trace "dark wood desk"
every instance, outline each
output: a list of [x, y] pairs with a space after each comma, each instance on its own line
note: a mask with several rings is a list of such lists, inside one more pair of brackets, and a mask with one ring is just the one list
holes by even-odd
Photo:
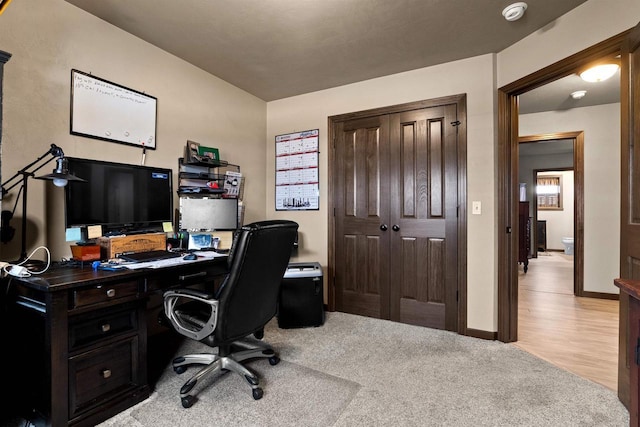
[[620, 302], [619, 348], [619, 364], [618, 368], [619, 376], [619, 389], [618, 394], [622, 403], [629, 409], [630, 421], [630, 426], [636, 427], [640, 426], [639, 409], [640, 370], [638, 364], [640, 357], [640, 281], [629, 279], [615, 279], [614, 284], [621, 289]]
[[4, 367], [15, 373], [11, 386], [4, 388], [15, 396], [14, 406], [17, 415], [28, 416], [47, 426], [92, 426], [147, 398], [154, 385], [150, 382], [149, 361], [159, 359], [160, 355], [148, 352], [153, 342], [173, 333], [158, 321], [162, 308], [162, 294], [167, 288], [187, 286], [211, 290], [217, 286], [217, 279], [226, 272], [226, 257], [205, 261], [191, 262], [159, 269], [112, 271], [94, 271], [89, 267], [54, 267], [45, 274], [28, 278], [13, 278], [5, 280], [3, 290], [7, 288], [5, 313], [9, 338], [10, 362]]

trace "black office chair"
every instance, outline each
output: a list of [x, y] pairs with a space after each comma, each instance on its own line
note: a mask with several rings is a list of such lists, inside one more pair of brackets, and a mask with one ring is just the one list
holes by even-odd
[[168, 291], [164, 294], [164, 313], [178, 333], [218, 349], [217, 353], [184, 355], [173, 360], [174, 372], [184, 373], [189, 365], [200, 364], [207, 365], [190, 378], [182, 387], [180, 391], [182, 406], [189, 409], [197, 399], [190, 393], [200, 378], [210, 373], [234, 371], [244, 378], [251, 385], [253, 398], [257, 400], [263, 396], [263, 390], [259, 386], [258, 376], [240, 363], [245, 360], [259, 358], [268, 358], [271, 365], [275, 365], [281, 361], [271, 346], [262, 341], [264, 327], [276, 314], [280, 284], [287, 267], [299, 224], [292, 221], [277, 220], [258, 222], [243, 226], [235, 236], [228, 259], [229, 271], [216, 295], [190, 289], [180, 289]]

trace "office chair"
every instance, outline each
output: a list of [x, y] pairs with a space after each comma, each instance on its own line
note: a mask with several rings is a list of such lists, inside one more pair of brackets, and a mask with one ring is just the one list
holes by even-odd
[[179, 374], [184, 373], [189, 365], [206, 364], [179, 389], [183, 408], [190, 408], [198, 400], [190, 393], [199, 380], [206, 375], [230, 371], [236, 372], [249, 383], [255, 400], [262, 398], [263, 390], [259, 386], [259, 377], [240, 362], [257, 358], [267, 358], [272, 366], [281, 361], [273, 348], [262, 340], [265, 326], [276, 314], [280, 285], [288, 264], [298, 227], [296, 222], [284, 220], [258, 222], [243, 226], [235, 235], [228, 259], [229, 271], [215, 295], [192, 289], [175, 289], [164, 293], [164, 313], [177, 332], [187, 337], [201, 342], [218, 349], [217, 353], [193, 354], [178, 357], [173, 360], [173, 370]]

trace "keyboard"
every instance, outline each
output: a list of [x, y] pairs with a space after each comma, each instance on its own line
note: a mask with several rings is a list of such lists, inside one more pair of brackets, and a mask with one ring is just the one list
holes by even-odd
[[126, 254], [119, 255], [119, 258], [125, 261], [136, 262], [144, 262], [160, 260], [175, 258], [181, 256], [181, 254], [176, 252], [171, 252], [163, 250], [156, 250], [152, 251], [142, 252]]

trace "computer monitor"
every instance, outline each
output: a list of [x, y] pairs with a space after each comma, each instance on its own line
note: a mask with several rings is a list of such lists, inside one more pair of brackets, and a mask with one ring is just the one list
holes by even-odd
[[232, 198], [213, 198], [191, 197], [180, 197], [180, 229], [191, 232], [196, 231], [229, 231], [236, 230], [239, 224], [238, 217], [238, 199]]
[[144, 166], [68, 157], [69, 172], [83, 179], [87, 182], [70, 181], [65, 188], [65, 220], [67, 228], [101, 225], [105, 233], [114, 230], [124, 233], [139, 230], [153, 230], [162, 231], [162, 223], [173, 221], [173, 203], [172, 170], [167, 168]]

